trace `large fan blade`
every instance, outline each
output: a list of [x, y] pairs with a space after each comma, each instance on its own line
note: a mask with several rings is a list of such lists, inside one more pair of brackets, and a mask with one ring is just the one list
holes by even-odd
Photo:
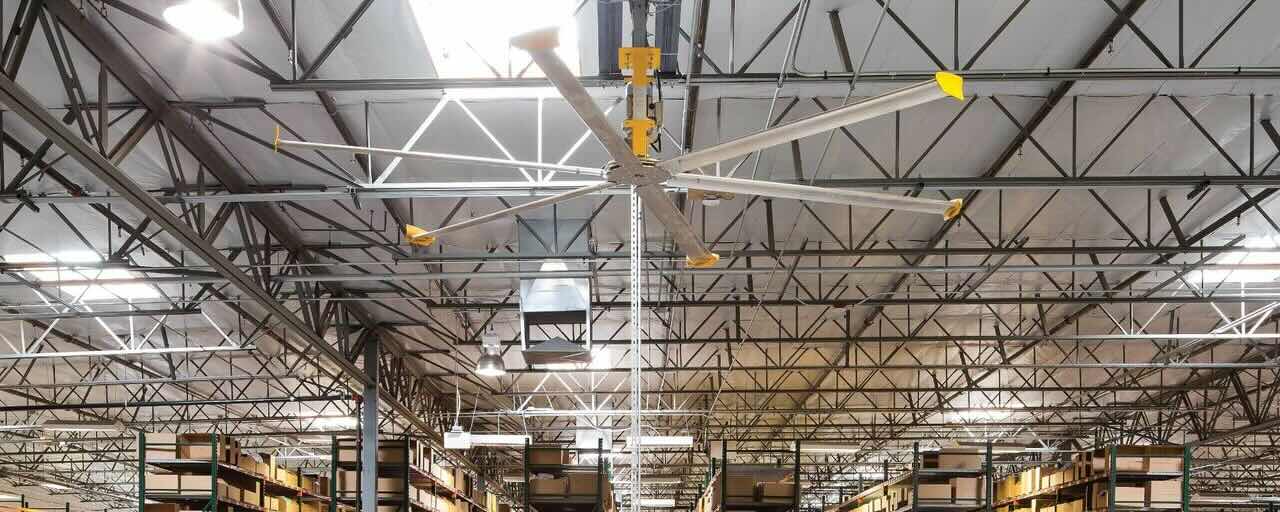
[[699, 268], [710, 267], [719, 260], [719, 256], [707, 249], [685, 217], [674, 204], [663, 189], [656, 185], [645, 185], [637, 188], [637, 192], [642, 197], [644, 210], [653, 213], [671, 233], [679, 247], [687, 254], [686, 262], [688, 267]]
[[512, 45], [527, 51], [533, 60], [579, 116], [596, 138], [602, 143], [612, 159], [629, 172], [636, 175], [653, 173], [654, 169], [644, 169], [639, 159], [633, 154], [629, 145], [612, 125], [581, 83], [553, 51], [558, 45], [558, 31], [554, 27], [530, 32], [516, 37], [511, 40]]
[[687, 154], [663, 162], [659, 165], [672, 174], [690, 171], [707, 165], [745, 155], [777, 145], [918, 105], [949, 96], [964, 100], [962, 78], [953, 74], [939, 71], [934, 79], [844, 106]]
[[958, 215], [964, 203], [960, 198], [947, 201], [862, 191], [834, 189], [812, 186], [703, 175], [685, 173], [674, 176], [667, 181], [667, 185], [692, 189], [831, 203], [939, 214], [948, 220]]
[[358, 154], [371, 154], [393, 156], [412, 159], [433, 160], [512, 168], [538, 169], [575, 174], [595, 176], [604, 176], [604, 171], [600, 169], [549, 163], [510, 160], [499, 158], [485, 157], [428, 152], [410, 151], [383, 148], [320, 143], [283, 139], [279, 138], [278, 128], [273, 147], [290, 147], [323, 151], [337, 151]]
[[542, 198], [517, 206], [472, 218], [464, 221], [428, 231], [416, 226], [406, 225], [405, 230], [406, 237], [411, 245], [420, 246], [430, 246], [442, 234], [486, 223], [526, 211], [550, 205], [606, 189], [616, 185], [610, 182], [603, 183], [586, 186], [559, 194]]

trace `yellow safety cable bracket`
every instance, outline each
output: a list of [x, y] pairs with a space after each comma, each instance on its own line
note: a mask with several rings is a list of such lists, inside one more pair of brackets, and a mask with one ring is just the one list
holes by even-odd
[[[661, 58], [661, 49], [654, 47], [624, 47], [619, 49], [618, 58], [620, 69], [631, 71], [629, 75], [624, 75], [624, 79], [633, 87], [641, 88], [648, 87], [653, 78], [651, 72], [660, 66]], [[639, 157], [648, 157], [649, 131], [656, 126], [656, 121], [647, 117], [647, 108], [646, 111], [633, 112], [632, 117], [623, 122], [623, 126], [631, 132], [631, 147], [633, 154]]]

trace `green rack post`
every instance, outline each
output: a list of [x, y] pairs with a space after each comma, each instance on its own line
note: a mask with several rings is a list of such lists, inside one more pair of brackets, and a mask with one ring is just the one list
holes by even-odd
[[911, 511], [916, 512], [918, 509], [919, 491], [918, 487], [919, 483], [919, 471], [920, 467], [919, 462], [920, 455], [919, 448], [919, 442], [913, 442], [913, 452], [911, 466], [912, 475], [911, 479], [912, 493]]
[[522, 465], [523, 471], [523, 478], [525, 486], [524, 492], [522, 497], [523, 503], [522, 512], [529, 512], [529, 499], [531, 492], [531, 487], [529, 477], [530, 470], [529, 466], [530, 448], [530, 440], [527, 436], [524, 441], [524, 453]]
[[794, 448], [794, 466], [793, 483], [794, 487], [793, 496], [793, 500], [794, 512], [800, 512], [801, 466], [801, 456], [800, 441], [796, 441]]
[[1190, 512], [1191, 493], [1190, 480], [1190, 473], [1192, 461], [1192, 449], [1189, 445], [1183, 447], [1182, 462], [1181, 499], [1181, 512]]
[[138, 479], [138, 512], [145, 512], [145, 498], [146, 482], [145, 484], [146, 468], [145, 454], [146, 452], [146, 441], [145, 432], [138, 432], [137, 435]]
[[596, 493], [597, 499], [597, 505], [596, 510], [602, 512], [607, 509], [604, 502], [603, 487], [603, 481], [605, 477], [604, 466], [604, 462], [603, 441], [602, 437], [597, 437], [597, 449], [596, 453], [597, 465]]
[[337, 479], [339, 459], [339, 448], [336, 434], [335, 436], [331, 436], [331, 460], [329, 484], [329, 512], [336, 512], [338, 500], [337, 491]]
[[1113, 445], [1112, 447], [1107, 448], [1108, 454], [1108, 469], [1107, 508], [1108, 512], [1115, 512], [1115, 507], [1116, 503], [1115, 494], [1118, 474], [1116, 465], [1117, 463], [1116, 449]]
[[729, 455], [727, 445], [727, 440], [722, 440], [722, 464], [720, 488], [721, 493], [720, 506], [721, 511], [727, 510], [728, 493], [727, 492], [727, 478], [730, 465], [729, 460]]
[[402, 502], [400, 508], [401, 512], [410, 512], [410, 470], [409, 463], [410, 459], [409, 454], [409, 435], [406, 434], [403, 439], [402, 450], [402, 462], [403, 468], [402, 475]]
[[985, 506], [984, 508], [986, 512], [992, 512], [993, 506], [994, 484], [994, 471], [992, 461], [992, 443], [988, 440], [985, 445], [985, 455], [984, 470], [985, 474], [984, 483], [984, 500]]
[[210, 437], [211, 450], [211, 461], [210, 465], [211, 481], [211, 492], [209, 501], [207, 507], [209, 512], [217, 512], [218, 488], [218, 462], [220, 453], [218, 443], [218, 433], [212, 433]]

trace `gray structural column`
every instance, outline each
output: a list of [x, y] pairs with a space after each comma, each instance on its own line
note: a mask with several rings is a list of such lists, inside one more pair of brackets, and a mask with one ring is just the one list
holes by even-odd
[[[375, 384], [365, 386], [363, 396], [360, 427], [361, 444], [360, 489], [360, 504], [362, 512], [377, 512], [378, 450], [378, 432], [379, 418], [378, 405], [379, 399], [378, 388]], [[379, 351], [379, 336], [366, 336], [364, 346], [363, 369], [373, 382], [378, 382]]]

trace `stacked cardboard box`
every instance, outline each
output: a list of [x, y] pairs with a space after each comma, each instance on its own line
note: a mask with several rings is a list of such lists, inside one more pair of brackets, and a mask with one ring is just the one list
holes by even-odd
[[572, 464], [572, 459], [571, 454], [568, 450], [555, 448], [530, 447], [529, 452], [529, 459], [528, 463], [534, 465], [563, 465]]
[[[1117, 506], [1140, 507], [1175, 508], [1181, 504], [1182, 498], [1181, 491], [1182, 481], [1179, 477], [1175, 479], [1153, 481], [1140, 484], [1126, 483], [1115, 486], [1115, 499]], [[1092, 484], [1093, 501], [1095, 510], [1102, 510], [1107, 508], [1108, 502], [1107, 484], [1101, 482]]]
[[927, 452], [922, 455], [922, 467], [926, 469], [983, 470], [985, 455], [971, 450], [943, 450], [939, 452]]

